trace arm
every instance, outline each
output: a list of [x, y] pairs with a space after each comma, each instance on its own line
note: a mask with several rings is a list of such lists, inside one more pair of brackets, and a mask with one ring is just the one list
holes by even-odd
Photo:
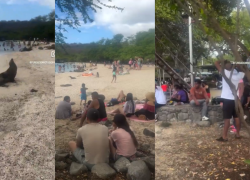
[[83, 148], [83, 143], [81, 137], [79, 137], [76, 139], [76, 143], [77, 147], [81, 148], [82, 150]]
[[190, 93], [190, 97], [193, 101], [194, 99], [195, 104], [197, 101], [197, 99], [195, 97], [194, 92], [191, 88]]
[[88, 109], [93, 108], [94, 108], [94, 101], [92, 101], [82, 116], [80, 121], [80, 125], [79, 125], [81, 128], [86, 118]]
[[203, 89], [203, 93], [207, 103], [209, 103], [209, 98], [205, 89]]
[[239, 99], [241, 99], [244, 91], [244, 83], [242, 82], [243, 83], [239, 83], [238, 87], [239, 93]]
[[81, 136], [80, 136], [78, 131], [80, 130], [78, 129], [76, 137], [76, 143], [77, 147], [84, 149], [83, 148], [83, 142]]
[[221, 72], [221, 63], [225, 62], [223, 61], [225, 60], [217, 60], [219, 61], [215, 61], [214, 63], [219, 72]]

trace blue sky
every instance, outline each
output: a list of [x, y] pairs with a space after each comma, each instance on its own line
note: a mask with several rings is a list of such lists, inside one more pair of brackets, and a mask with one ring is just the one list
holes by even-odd
[[[65, 26], [68, 32], [64, 32], [64, 36], [68, 38], [65, 41], [68, 43], [87, 43], [99, 41], [103, 38], [107, 39], [111, 39], [115, 34], [123, 34], [125, 37], [133, 35], [140, 31], [146, 31], [151, 28], [154, 28], [155, 20], [155, 0], [136, 0], [138, 1], [130, 0], [113, 0], [110, 2], [107, 0], [102, 0], [103, 3], [110, 5], [114, 5], [125, 9], [122, 11], [106, 8], [105, 7], [101, 10], [97, 10], [97, 13], [90, 12], [90, 16], [92, 16], [95, 22], [84, 24], [81, 20], [81, 16], [77, 13], [82, 27], [77, 28], [81, 31], [80, 33], [76, 30]], [[66, 15], [62, 13], [56, 8], [55, 10], [57, 15], [62, 18]]]
[[0, 20], [30, 20], [30, 19], [40, 15], [46, 15], [51, 12], [54, 8], [55, 5], [53, 5], [55, 1], [53, 0], [40, 0], [43, 2], [41, 2], [38, 0], [33, 0], [31, 3], [31, 0], [0, 0]]

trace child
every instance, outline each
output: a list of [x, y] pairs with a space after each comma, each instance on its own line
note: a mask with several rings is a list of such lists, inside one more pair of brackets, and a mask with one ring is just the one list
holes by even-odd
[[81, 93], [81, 98], [80, 107], [82, 104], [83, 99], [85, 102], [84, 103], [84, 107], [86, 105], [87, 95], [86, 94], [86, 90], [89, 88], [86, 88], [84, 83], [82, 84]]
[[116, 81], [116, 71], [113, 71], [113, 78], [111, 82], [112, 84], [114, 80], [115, 83]]

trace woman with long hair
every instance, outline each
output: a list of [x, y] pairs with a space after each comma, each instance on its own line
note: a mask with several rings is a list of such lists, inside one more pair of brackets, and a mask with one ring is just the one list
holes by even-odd
[[113, 123], [113, 127], [114, 129], [111, 133], [110, 138], [109, 136], [110, 141], [110, 145], [111, 155], [112, 157], [115, 161], [122, 157], [125, 157], [129, 159], [134, 158], [136, 153], [136, 148], [138, 147], [138, 143], [136, 138], [133, 132], [130, 128], [125, 116], [122, 114], [116, 114], [114, 117]]
[[132, 117], [130, 116], [134, 115], [135, 111], [135, 104], [133, 100], [133, 95], [132, 93], [128, 93], [126, 97], [126, 101], [123, 107], [124, 108], [117, 108], [116, 110], [112, 111], [112, 115], [118, 114], [122, 114], [126, 116], [127, 117]]

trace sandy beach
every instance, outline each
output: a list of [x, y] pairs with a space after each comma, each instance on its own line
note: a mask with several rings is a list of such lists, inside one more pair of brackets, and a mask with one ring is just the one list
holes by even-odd
[[[43, 179], [54, 179], [54, 132], [55, 128], [54, 123], [54, 97], [55, 75], [54, 66], [55, 58], [51, 58], [51, 50], [39, 50], [35, 49], [29, 52], [16, 52], [4, 54], [0, 54], [0, 72], [4, 72], [8, 69], [10, 59], [13, 58], [18, 68], [17, 70], [16, 83], [7, 83], [8, 87], [0, 87], [0, 139], [1, 143], [0, 150], [0, 166], [3, 167], [0, 173], [0, 179], [21, 179], [25, 178], [26, 180]], [[52, 64], [31, 64], [30, 61], [52, 61]], [[33, 89], [38, 91], [36, 92], [29, 92]]]
[[[71, 97], [71, 101], [77, 103], [71, 107], [74, 110], [80, 110], [80, 92], [81, 84], [84, 83], [88, 89], [87, 92], [88, 96], [88, 100], [92, 100], [91, 99], [90, 93], [96, 91], [100, 94], [104, 94], [106, 98], [105, 101], [108, 102], [112, 98], [117, 98], [119, 92], [123, 90], [125, 94], [129, 93], [133, 93], [134, 97], [140, 100], [145, 99], [145, 94], [148, 92], [154, 92], [155, 71], [154, 66], [148, 67], [146, 66], [142, 67], [142, 70], [131, 70], [129, 75], [117, 75], [117, 83], [111, 83], [112, 77], [112, 70], [107, 68], [102, 65], [98, 65], [96, 70], [93, 71], [94, 73], [99, 72], [100, 78], [92, 77], [83, 77], [82, 74], [84, 73], [74, 72], [57, 73], [55, 76], [55, 109], [59, 102], [63, 100], [63, 97], [67, 95]], [[56, 131], [55, 129], [56, 137], [56, 142], [55, 140], [57, 150], [64, 150], [68, 151], [68, 142], [71, 140], [75, 140], [76, 132], [78, 128], [79, 120], [75, 121], [65, 120], [56, 120]], [[128, 121], [138, 140], [139, 144], [139, 149], [154, 153], [154, 138], [145, 136], [142, 131], [146, 128], [154, 132], [154, 127], [155, 121], [147, 122], [139, 122], [128, 120]], [[109, 112], [119, 106], [114, 106], [112, 107], [107, 107], [105, 111]], [[70, 84], [73, 86], [65, 87], [61, 87], [62, 84]], [[114, 118], [108, 114], [108, 119], [111, 120]], [[75, 77], [77, 79], [71, 79], [69, 76]], [[87, 63], [87, 67], [89, 66]]]

